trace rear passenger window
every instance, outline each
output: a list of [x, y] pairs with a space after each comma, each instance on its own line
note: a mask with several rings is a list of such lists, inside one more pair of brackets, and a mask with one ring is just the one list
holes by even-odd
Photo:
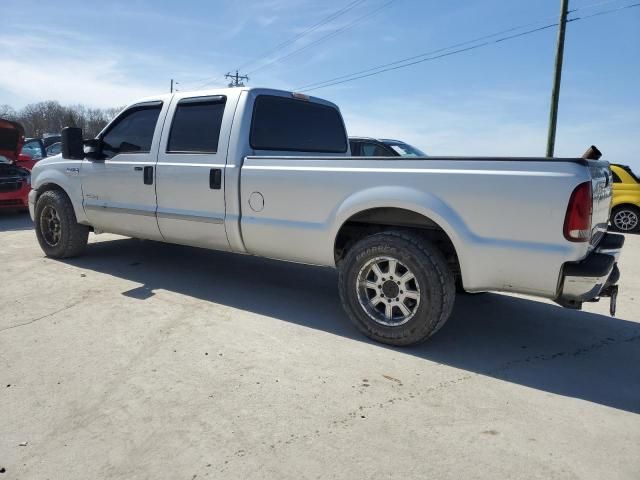
[[613, 182], [616, 183], [622, 183], [622, 182], [619, 176], [612, 170], [611, 172], [613, 177]]
[[226, 101], [226, 97], [220, 96], [211, 97], [199, 97], [180, 100], [176, 108], [170, 133], [167, 149], [167, 153], [217, 153], [222, 120]]
[[258, 150], [291, 151], [333, 153], [343, 153], [347, 151], [347, 141], [346, 134], [342, 120], [337, 109], [326, 105], [282, 97], [262, 95], [257, 98], [255, 103], [251, 128], [250, 143], [252, 148]]

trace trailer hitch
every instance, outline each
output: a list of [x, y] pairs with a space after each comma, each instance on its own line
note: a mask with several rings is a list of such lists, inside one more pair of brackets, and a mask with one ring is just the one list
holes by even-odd
[[610, 315], [615, 317], [617, 305], [618, 285], [609, 285], [604, 288], [599, 297], [610, 297], [610, 305], [609, 307]]

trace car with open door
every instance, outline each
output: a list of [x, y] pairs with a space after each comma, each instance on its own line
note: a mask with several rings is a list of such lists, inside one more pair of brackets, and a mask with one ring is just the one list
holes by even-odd
[[26, 138], [22, 146], [21, 153], [23, 156], [24, 167], [31, 170], [35, 164], [37, 162], [47, 157], [47, 152], [43, 140], [36, 138]]

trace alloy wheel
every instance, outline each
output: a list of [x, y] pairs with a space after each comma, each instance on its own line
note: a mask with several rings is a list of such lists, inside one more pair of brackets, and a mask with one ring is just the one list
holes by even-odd
[[638, 215], [634, 211], [625, 209], [619, 211], [614, 215], [613, 222], [616, 227], [621, 231], [633, 231], [638, 225]]
[[387, 255], [370, 259], [359, 271], [356, 287], [358, 300], [361, 306], [374, 321], [385, 326], [399, 326], [408, 322], [415, 314], [421, 302], [420, 286], [414, 273], [405, 265], [398, 260]]
[[61, 235], [61, 221], [57, 211], [53, 206], [47, 205], [42, 211], [40, 218], [40, 224], [42, 235], [45, 241], [49, 246], [53, 247], [57, 246], [60, 241]]

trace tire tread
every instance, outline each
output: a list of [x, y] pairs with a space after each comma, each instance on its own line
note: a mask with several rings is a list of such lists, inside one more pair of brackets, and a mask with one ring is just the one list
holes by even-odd
[[[455, 284], [453, 275], [440, 251], [429, 242], [416, 233], [397, 230], [387, 230], [367, 237], [357, 243], [348, 251], [346, 257], [338, 264], [339, 278], [339, 289], [342, 306], [358, 329], [371, 338], [381, 342], [398, 346], [404, 346], [423, 342], [441, 329], [448, 319], [453, 309], [455, 298]], [[349, 296], [350, 288], [345, 284], [348, 265], [361, 255], [374, 249], [386, 248], [390, 246], [394, 248], [403, 248], [397, 244], [406, 242], [418, 253], [418, 257], [423, 256], [427, 264], [420, 265], [420, 268], [431, 268], [441, 286], [442, 294], [438, 296], [439, 304], [435, 306], [438, 312], [436, 322], [426, 323], [413, 330], [408, 331], [400, 326], [397, 331], [398, 335], [381, 335], [379, 330], [371, 327], [367, 322], [363, 322], [351, 309]]]
[[[88, 241], [89, 227], [78, 224], [74, 210], [70, 200], [66, 194], [59, 190], [49, 190], [41, 194], [36, 205], [35, 226], [37, 237], [42, 249], [47, 256], [54, 258], [68, 258], [77, 256], [83, 253], [86, 247]], [[53, 204], [56, 208], [61, 219], [63, 226], [67, 230], [63, 244], [55, 247], [49, 246], [44, 240], [40, 231], [39, 217], [42, 210], [47, 203]]]

